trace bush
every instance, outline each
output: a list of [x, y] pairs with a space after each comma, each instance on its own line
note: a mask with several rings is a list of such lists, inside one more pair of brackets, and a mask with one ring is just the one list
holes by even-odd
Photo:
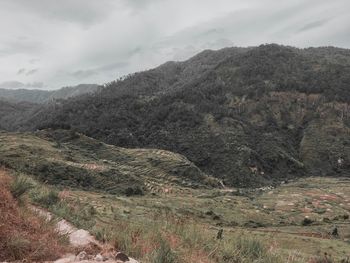
[[39, 189], [36, 191], [31, 192], [31, 199], [37, 204], [46, 208], [48, 208], [58, 203], [60, 199], [57, 191], [44, 189]]
[[309, 218], [305, 217], [302, 222], [302, 225], [305, 226], [311, 225], [314, 221]]
[[27, 178], [22, 176], [18, 176], [11, 184], [10, 187], [10, 191], [14, 198], [17, 199], [18, 199], [26, 193], [31, 189], [33, 188], [33, 185], [31, 181]]

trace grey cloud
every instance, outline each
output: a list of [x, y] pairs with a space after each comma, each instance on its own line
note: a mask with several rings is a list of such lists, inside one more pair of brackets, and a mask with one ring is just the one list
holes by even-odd
[[[205, 49], [217, 49], [229, 46], [249, 46], [272, 42], [300, 47], [330, 45], [350, 48], [350, 0], [287, 0], [283, 1], [269, 0], [222, 0], [218, 1], [206, 0], [62, 0], [1, 0], [0, 17], [0, 55], [2, 62], [0, 66], [0, 81], [13, 79], [32, 83], [39, 80], [55, 88], [78, 84], [83, 80], [102, 84], [125, 74], [154, 67], [169, 60], [183, 60]], [[29, 72], [38, 68], [41, 70]]]
[[129, 64], [125, 62], [118, 62], [114, 63], [108, 64], [92, 69], [82, 70], [78, 70], [70, 74], [73, 76], [80, 79], [86, 78], [95, 75], [108, 71], [110, 71], [122, 68], [127, 66]]
[[26, 69], [24, 68], [22, 68], [18, 70], [17, 75], [20, 75], [25, 73]]
[[23, 83], [16, 81], [8, 81], [0, 83], [0, 88], [13, 89], [23, 88], [25, 85]]
[[308, 23], [298, 30], [298, 32], [301, 32], [306, 31], [320, 27], [321, 27], [326, 24], [329, 20], [330, 19], [322, 19], [324, 20], [313, 21], [315, 22]]
[[72, 76], [77, 78], [80, 79], [86, 78], [94, 75], [98, 74], [98, 72], [94, 70], [80, 70], [76, 71], [70, 74], [72, 75]]
[[27, 71], [26, 74], [26, 76], [32, 75], [38, 72], [39, 70], [37, 67], [36, 69], [32, 69]]
[[31, 64], [35, 64], [40, 61], [40, 59], [34, 58], [32, 60], [31, 58], [28, 62]]
[[32, 69], [21, 68], [21, 70], [20, 68], [17, 72], [17, 75], [21, 75], [25, 74], [27, 76], [32, 75], [38, 72], [39, 70], [38, 68]]
[[43, 82], [38, 82], [24, 83], [17, 81], [8, 81], [0, 83], [0, 88], [11, 89], [25, 89], [23, 88], [32, 89], [41, 89], [45, 88], [45, 86]]
[[0, 56], [6, 56], [18, 54], [38, 54], [45, 50], [45, 45], [41, 42], [24, 38], [26, 39], [21, 39], [21, 41], [18, 37], [17, 39], [13, 39], [11, 42], [3, 43], [3, 47], [0, 47]]
[[96, 70], [100, 72], [102, 71], [106, 71], [113, 70], [125, 67], [129, 64], [126, 62], [115, 62], [117, 63], [113, 63], [101, 66], [101, 67], [96, 68]]
[[19, 0], [13, 1], [17, 6], [17, 8], [26, 10], [46, 19], [51, 20], [53, 19], [63, 21], [77, 23], [83, 25], [91, 25], [99, 22], [105, 20], [108, 15], [114, 10], [115, 1], [107, 0], [90, 1], [84, 0], [59, 0], [61, 1], [53, 0]]

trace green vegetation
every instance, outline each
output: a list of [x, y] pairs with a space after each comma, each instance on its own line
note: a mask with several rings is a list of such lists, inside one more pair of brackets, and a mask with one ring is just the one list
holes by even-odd
[[27, 177], [21, 176], [16, 176], [15, 180], [11, 183], [10, 188], [11, 194], [12, 194], [14, 198], [18, 199], [26, 193], [31, 189], [33, 188], [33, 186], [31, 182]]
[[42, 207], [48, 208], [58, 203], [60, 200], [59, 196], [57, 191], [51, 189], [41, 188], [37, 188], [29, 193], [32, 201], [36, 204]]
[[[181, 155], [159, 150], [125, 149], [104, 144], [76, 133], [56, 130], [57, 131], [42, 131], [36, 134], [1, 133], [0, 155], [2, 163], [15, 170], [18, 178], [25, 178], [17, 181], [31, 186], [21, 197], [28, 196], [34, 205], [44, 207], [58, 217], [66, 219], [78, 227], [91, 231], [100, 241], [110, 243], [117, 249], [146, 263], [161, 262], [206, 262], [210, 263], [241, 262], [283, 262], [300, 263], [323, 258], [325, 253], [336, 262], [349, 256], [349, 237], [350, 181], [346, 178], [312, 177], [289, 181], [276, 187], [256, 188], [230, 188], [214, 187], [218, 182], [214, 178], [208, 177]], [[111, 171], [110, 176], [119, 172], [125, 176], [109, 181], [109, 189], [100, 189], [94, 185], [84, 187], [76, 183], [77, 173], [64, 167], [72, 167], [85, 171], [85, 177], [91, 176], [90, 182], [94, 182], [96, 176]], [[57, 162], [61, 165], [47, 171], [33, 170], [35, 166], [54, 166]], [[136, 184], [130, 184], [130, 176], [142, 185], [142, 193]], [[333, 236], [334, 226], [337, 226], [337, 233]], [[110, 189], [120, 189], [120, 191], [108, 191]]]
[[[95, 140], [73, 132], [56, 130], [58, 131], [44, 131], [36, 134], [0, 133], [0, 163], [20, 173], [30, 174], [40, 181], [63, 188], [70, 187], [130, 196], [135, 195], [142, 195], [146, 192], [159, 192], [168, 191], [175, 187], [182, 186], [186, 188], [196, 188], [200, 187], [209, 188], [218, 185], [218, 181], [206, 175], [184, 157], [178, 154], [160, 150], [128, 149], [107, 145]], [[35, 200], [40, 203], [40, 198], [55, 198], [52, 194], [48, 197], [40, 197], [44, 193], [39, 193]], [[15, 187], [26, 187], [27, 181], [16, 182]], [[14, 191], [22, 191], [27, 189], [14, 189]]]

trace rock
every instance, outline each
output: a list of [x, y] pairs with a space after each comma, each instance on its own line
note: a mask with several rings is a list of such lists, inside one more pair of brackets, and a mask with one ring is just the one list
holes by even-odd
[[84, 247], [90, 244], [91, 243], [95, 243], [95, 241], [93, 237], [88, 231], [81, 229], [79, 229], [70, 234], [69, 237], [70, 242], [73, 246], [80, 247]]
[[129, 257], [125, 254], [121, 252], [119, 252], [115, 255], [115, 259], [118, 261], [123, 262], [127, 262], [129, 261]]
[[85, 251], [81, 251], [77, 256], [76, 259], [80, 261], [85, 260], [89, 259], [88, 258], [88, 256], [86, 252]]
[[96, 261], [100, 262], [104, 261], [104, 257], [100, 254], [97, 254], [94, 259]]
[[75, 261], [76, 260], [76, 256], [73, 254], [67, 254], [65, 255], [61, 258], [53, 262], [56, 263], [70, 263]]

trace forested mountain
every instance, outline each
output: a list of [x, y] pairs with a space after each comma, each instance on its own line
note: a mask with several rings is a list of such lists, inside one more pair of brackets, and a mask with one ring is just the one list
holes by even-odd
[[39, 103], [43, 103], [48, 102], [55, 99], [66, 99], [72, 97], [81, 95], [87, 93], [91, 93], [97, 90], [99, 86], [95, 84], [81, 84], [76, 86], [70, 87], [66, 87], [56, 90], [49, 91], [47, 90], [39, 90], [17, 89], [8, 89], [0, 88], [0, 99], [9, 101], [14, 102], [22, 102]]
[[110, 83], [96, 93], [83, 95], [65, 100], [59, 100], [33, 110], [23, 119], [13, 118], [11, 122], [3, 123], [3, 128], [11, 129], [30, 130], [48, 128], [70, 128], [111, 144], [126, 147], [143, 147], [164, 149], [183, 154], [206, 173], [222, 179], [226, 185], [256, 186], [296, 176], [315, 175], [350, 176], [350, 121], [349, 117], [350, 87], [350, 50], [329, 47], [300, 49], [272, 44], [248, 48], [227, 48], [216, 51], [205, 51], [184, 62], [169, 62], [151, 70], [134, 74]]

